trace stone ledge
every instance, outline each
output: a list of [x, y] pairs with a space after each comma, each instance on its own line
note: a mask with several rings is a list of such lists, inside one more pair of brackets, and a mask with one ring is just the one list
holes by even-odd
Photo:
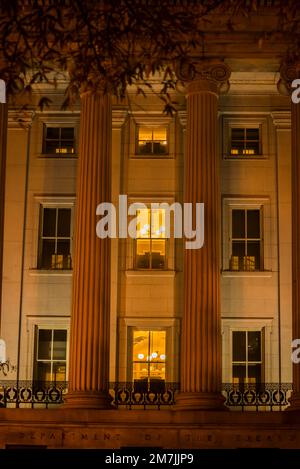
[[8, 445], [45, 445], [49, 448], [115, 448], [137, 446], [152, 446], [164, 448], [264, 448], [300, 448], [300, 424], [299, 413], [293, 412], [257, 412], [171, 411], [141, 411], [111, 410], [107, 411], [66, 409], [61, 408], [56, 410], [8, 409], [0, 409], [0, 449]]

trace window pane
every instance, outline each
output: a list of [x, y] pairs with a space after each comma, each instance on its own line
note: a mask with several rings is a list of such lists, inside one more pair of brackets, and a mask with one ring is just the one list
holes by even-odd
[[56, 382], [61, 381], [66, 381], [66, 363], [62, 362], [54, 362], [53, 365], [53, 373], [52, 380]]
[[150, 238], [150, 210], [148, 209], [137, 210], [137, 233], [136, 237], [139, 238]]
[[231, 131], [232, 142], [234, 140], [238, 140], [242, 141], [244, 140], [244, 136], [245, 132], [244, 133], [244, 128], [232, 128]]
[[45, 145], [45, 152], [49, 154], [55, 154], [59, 153], [59, 151], [60, 145], [59, 140], [46, 140]]
[[244, 151], [244, 143], [243, 141], [239, 142], [240, 141], [233, 141], [231, 147], [231, 154], [234, 155], [242, 155]]
[[54, 208], [43, 208], [43, 236], [46, 237], [55, 237], [56, 225], [56, 209]]
[[252, 384], [260, 383], [261, 381], [261, 364], [257, 364], [255, 365], [249, 365], [248, 368], [248, 383], [254, 383]]
[[246, 131], [246, 138], [248, 141], [251, 140], [253, 141], [254, 140], [258, 141], [259, 139], [259, 129], [257, 128], [247, 128]]
[[244, 331], [233, 331], [232, 336], [233, 347], [232, 351], [233, 361], [236, 362], [242, 361], [246, 361], [246, 332]]
[[38, 359], [51, 359], [51, 350], [52, 334], [52, 330], [44, 329], [39, 329], [38, 334]]
[[246, 254], [246, 250], [245, 248], [246, 244], [245, 241], [233, 241], [232, 244], [232, 255], [240, 257], [242, 257]]
[[50, 382], [52, 381], [51, 368], [51, 364], [46, 362], [47, 363], [41, 362], [37, 362], [36, 365], [36, 369], [35, 380], [41, 382]]
[[[141, 363], [137, 362], [136, 362], [134, 363], [133, 364], [133, 380], [141, 380], [145, 379], [146, 381], [147, 384], [150, 373], [149, 367], [150, 369], [150, 362]], [[144, 393], [147, 389], [148, 383], [147, 385], [145, 390]]]
[[69, 140], [73, 140], [74, 138], [74, 128], [70, 127], [71, 128], [66, 127], [62, 127], [61, 130], [61, 139], [64, 140], [64, 139]]
[[65, 330], [54, 330], [53, 353], [53, 359], [65, 360], [66, 358], [66, 353], [67, 335], [67, 331]]
[[74, 153], [74, 145], [73, 141], [71, 141], [65, 140], [60, 143], [60, 147], [58, 151], [55, 153], [64, 154]]
[[260, 241], [248, 241], [247, 244], [247, 252], [248, 256], [246, 257], [250, 258], [250, 260], [249, 265], [254, 266], [253, 269], [248, 269], [251, 270], [260, 270], [261, 266], [260, 255]]
[[248, 361], [261, 361], [261, 335], [260, 331], [250, 331], [252, 332], [248, 332]]
[[246, 365], [233, 365], [233, 369], [232, 373], [233, 383], [236, 384], [242, 384], [246, 382]]
[[148, 360], [149, 360], [149, 331], [141, 330], [134, 330], [133, 333], [133, 361], [139, 361], [144, 362]]
[[153, 142], [153, 154], [157, 155], [161, 154], [165, 154], [167, 151], [167, 145], [162, 143], [157, 142]]
[[42, 239], [42, 248], [39, 267], [41, 268], [48, 269], [55, 268], [55, 241], [53, 240], [44, 239], [43, 241]]
[[138, 134], [139, 134], [138, 139], [140, 141], [146, 142], [147, 141], [152, 141], [152, 128], [146, 127], [142, 127], [142, 125], [139, 129]]
[[164, 127], [160, 127], [158, 128], [154, 128], [153, 131], [153, 140], [155, 141], [159, 141], [167, 143], [167, 129]]
[[260, 150], [259, 149], [259, 142], [246, 142], [246, 148], [247, 149], [243, 150], [243, 154], [248, 155], [255, 155], [259, 154]]
[[47, 127], [46, 130], [46, 138], [49, 139], [55, 139], [59, 140], [59, 127]]
[[165, 251], [165, 247], [166, 243], [165, 239], [161, 240], [152, 240], [151, 264], [152, 269], [161, 269], [165, 268], [165, 258], [166, 260]]
[[150, 240], [145, 239], [145, 240], [141, 239], [137, 239], [139, 240], [136, 240], [136, 267], [138, 268], [145, 269], [149, 269], [150, 267]]
[[71, 267], [70, 243], [70, 240], [66, 240], [62, 241], [63, 240], [58, 240], [57, 243], [57, 252], [55, 258], [56, 265], [55, 269], [70, 269]]
[[150, 356], [152, 361], [162, 361], [164, 362], [166, 358], [166, 331], [151, 331], [150, 334]]
[[139, 153], [144, 154], [151, 154], [152, 152], [152, 143], [150, 142], [139, 142]]
[[164, 238], [165, 236], [165, 210], [161, 209], [153, 209], [151, 212], [151, 237], [154, 238]]
[[260, 238], [260, 210], [247, 210], [247, 237], [250, 238]]
[[150, 378], [152, 379], [154, 378], [158, 380], [165, 380], [165, 364], [163, 363], [150, 363]]
[[232, 238], [245, 238], [245, 210], [241, 210], [236, 209], [232, 210]]
[[70, 237], [70, 233], [71, 215], [71, 209], [67, 208], [62, 208], [58, 209], [58, 217], [57, 236], [60, 237]]

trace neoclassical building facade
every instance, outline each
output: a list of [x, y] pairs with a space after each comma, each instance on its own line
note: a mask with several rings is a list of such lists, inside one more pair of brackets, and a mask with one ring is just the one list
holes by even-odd
[[[248, 445], [298, 446], [300, 431], [293, 419], [299, 407], [300, 380], [299, 365], [292, 363], [292, 339], [300, 339], [298, 270], [300, 261], [298, 164], [300, 105], [292, 103], [289, 88], [297, 74], [295, 66], [280, 68], [284, 45], [275, 43], [260, 54], [249, 33], [249, 46], [244, 56], [230, 37], [227, 41], [225, 58], [216, 40], [209, 59], [198, 58], [194, 77], [181, 75], [182, 86], [173, 91], [178, 110], [173, 116], [163, 114], [163, 104], [154, 91], [160, 77], [153, 77], [153, 89], [141, 97], [132, 85], [124, 102], [100, 91], [85, 91], [72, 111], [60, 109], [66, 84], [63, 80], [55, 90], [41, 84], [34, 89], [31, 108], [20, 123], [18, 107], [1, 104], [0, 129], [2, 164], [1, 198], [5, 207], [3, 247], [1, 338], [5, 340], [7, 363], [1, 366], [0, 402], [8, 436], [1, 443], [18, 444], [29, 439], [26, 428], [21, 435], [10, 430], [13, 422], [22, 422], [26, 415], [28, 428], [37, 434], [44, 424], [44, 445], [80, 446], [82, 430], [88, 436], [83, 443], [88, 447], [107, 447], [148, 444], [164, 447], [180, 446], [229, 447]], [[186, 250], [184, 239], [175, 238], [172, 218], [170, 238], [166, 237], [166, 209], [151, 210], [151, 203], [204, 203], [204, 247]], [[118, 209], [119, 195], [127, 195], [127, 203], [144, 203], [139, 210], [135, 237], [98, 238], [95, 230], [100, 217], [95, 211], [100, 203], [113, 202]], [[227, 426], [230, 419], [244, 436], [251, 418], [253, 439], [237, 442]], [[53, 99], [50, 107], [42, 111], [35, 105], [43, 94]], [[158, 440], [154, 428], [171, 430]], [[52, 407], [56, 409], [56, 428], [54, 432]], [[225, 427], [221, 437], [214, 425]], [[276, 426], [287, 429], [284, 438]], [[67, 427], [76, 420], [76, 431]], [[261, 440], [255, 440], [256, 431], [261, 432]], [[205, 427], [199, 430], [200, 419]]]

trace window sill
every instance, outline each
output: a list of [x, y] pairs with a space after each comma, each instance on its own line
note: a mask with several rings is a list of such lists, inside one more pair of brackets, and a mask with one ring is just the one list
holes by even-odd
[[177, 271], [173, 270], [126, 270], [125, 273], [126, 277], [175, 277]]
[[39, 154], [38, 153], [37, 158], [42, 159], [53, 159], [58, 160], [56, 159], [63, 160], [71, 160], [78, 159], [78, 155], [76, 154], [65, 155], [47, 154]]
[[238, 277], [243, 278], [254, 278], [252, 277], [259, 278], [272, 278], [274, 272], [270, 271], [235, 271], [223, 270], [221, 273], [223, 278], [234, 278]]
[[252, 155], [246, 156], [241, 155], [237, 156], [234, 156], [226, 154], [223, 154], [223, 160], [238, 161], [247, 161], [247, 162], [255, 160], [264, 160], [269, 159], [269, 155], [265, 154], [256, 155], [250, 156]]
[[174, 156], [168, 155], [170, 154], [154, 155], [148, 155], [136, 154], [132, 156], [129, 158], [136, 160], [145, 160], [149, 159], [154, 160], [159, 159], [157, 160], [166, 159], [174, 159]]
[[61, 269], [54, 269], [50, 270], [46, 269], [29, 269], [29, 275], [32, 276], [40, 276], [38, 277], [45, 276], [62, 276], [71, 277], [73, 274], [73, 270], [71, 269], [65, 269], [67, 270]]

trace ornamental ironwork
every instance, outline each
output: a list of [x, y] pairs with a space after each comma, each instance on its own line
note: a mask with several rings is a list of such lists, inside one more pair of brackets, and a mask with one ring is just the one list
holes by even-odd
[[[110, 383], [109, 390], [112, 400], [111, 405], [116, 408], [130, 409], [153, 409], [172, 408], [176, 403], [176, 397], [180, 387], [179, 383], [167, 383], [162, 380], [139, 380], [132, 382], [118, 382]], [[288, 406], [292, 391], [292, 383], [237, 384], [226, 383], [221, 386], [224, 397], [224, 405], [232, 410], [249, 411], [264, 411], [283, 410]], [[52, 408], [64, 403], [64, 398], [67, 392], [67, 382], [49, 382], [15, 381], [3, 380], [0, 384], [0, 407], [25, 408]]]
[[292, 383], [267, 383], [253, 384], [249, 383], [245, 384], [233, 384], [227, 383], [223, 385], [223, 394], [225, 398], [225, 405], [230, 408], [238, 408], [241, 410], [284, 410], [289, 404], [289, 400], [292, 390]]

